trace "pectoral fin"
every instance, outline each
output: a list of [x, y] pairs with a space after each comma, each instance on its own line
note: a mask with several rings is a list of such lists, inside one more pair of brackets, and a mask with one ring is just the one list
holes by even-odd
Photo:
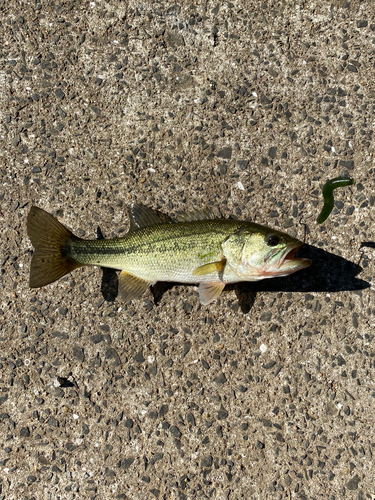
[[201, 276], [212, 273], [217, 271], [218, 272], [222, 273], [223, 272], [226, 260], [224, 258], [223, 260], [211, 263], [205, 264], [197, 268], [192, 272], [196, 276]]
[[199, 286], [199, 296], [201, 304], [206, 305], [208, 304], [217, 298], [225, 287], [225, 283], [221, 282], [202, 282]]
[[119, 277], [119, 292], [122, 298], [127, 301], [140, 298], [151, 284], [151, 282], [142, 279], [132, 275], [122, 270]]

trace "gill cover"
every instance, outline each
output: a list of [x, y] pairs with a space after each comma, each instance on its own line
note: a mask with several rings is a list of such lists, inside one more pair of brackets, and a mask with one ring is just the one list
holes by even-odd
[[302, 242], [284, 233], [260, 226], [254, 224], [254, 228], [241, 229], [228, 237], [222, 245], [224, 256], [227, 260], [227, 264], [231, 267], [233, 271], [244, 279], [252, 281], [279, 276], [285, 276], [290, 274], [311, 264], [307, 259], [294, 259], [294, 253], [302, 246]]
[[228, 264], [236, 274], [242, 277], [253, 277], [258, 276], [264, 267], [265, 255], [263, 242], [264, 236], [254, 231], [247, 229], [240, 229], [227, 238], [222, 245], [223, 252]]

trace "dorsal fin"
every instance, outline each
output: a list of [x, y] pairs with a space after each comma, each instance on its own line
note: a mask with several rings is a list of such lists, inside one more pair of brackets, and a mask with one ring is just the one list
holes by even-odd
[[172, 223], [173, 221], [169, 216], [156, 212], [149, 208], [143, 205], [134, 203], [128, 207], [128, 212], [130, 223], [130, 227], [129, 232], [130, 232], [146, 227], [154, 225], [161, 224]]
[[199, 220], [206, 220], [213, 219], [215, 218], [208, 208], [204, 208], [206, 209], [199, 209], [197, 208], [193, 210], [193, 211], [176, 216], [175, 219], [178, 222], [187, 222]]

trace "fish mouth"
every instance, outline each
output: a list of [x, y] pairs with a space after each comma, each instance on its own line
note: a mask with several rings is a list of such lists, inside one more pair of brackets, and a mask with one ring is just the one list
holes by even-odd
[[280, 264], [281, 265], [290, 260], [301, 260], [299, 259], [294, 257], [298, 250], [303, 246], [303, 242], [298, 241], [294, 244], [288, 248], [286, 248], [286, 249], [281, 257]]
[[308, 267], [311, 265], [311, 260], [304, 258], [296, 258], [295, 255], [300, 248], [305, 244], [301, 241], [297, 241], [297, 242], [293, 244], [286, 249], [281, 257], [280, 262], [279, 269], [283, 267], [294, 267], [296, 270]]

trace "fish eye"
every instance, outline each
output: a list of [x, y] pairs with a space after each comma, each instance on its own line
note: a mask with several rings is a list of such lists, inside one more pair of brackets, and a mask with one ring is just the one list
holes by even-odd
[[268, 246], [269, 246], [273, 247], [278, 245], [279, 241], [279, 237], [276, 235], [272, 234], [268, 236], [266, 241]]

